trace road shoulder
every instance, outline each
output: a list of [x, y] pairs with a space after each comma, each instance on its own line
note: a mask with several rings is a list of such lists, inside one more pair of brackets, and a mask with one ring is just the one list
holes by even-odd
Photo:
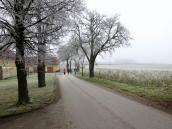
[[170, 114], [172, 114], [172, 108], [170, 108], [168, 107], [167, 109], [166, 105], [155, 101], [153, 101], [147, 98], [141, 96], [135, 95], [137, 94], [132, 94], [126, 91], [116, 88], [112, 88], [112, 86], [110, 84], [103, 81], [103, 83], [100, 81], [101, 82], [97, 81], [93, 81], [89, 79], [82, 78], [81, 76], [76, 76], [77, 78], [87, 82], [90, 83], [94, 84], [94, 85], [102, 88], [106, 90], [119, 95], [127, 98], [131, 100], [133, 100], [142, 104], [155, 108], [164, 112], [166, 112]]

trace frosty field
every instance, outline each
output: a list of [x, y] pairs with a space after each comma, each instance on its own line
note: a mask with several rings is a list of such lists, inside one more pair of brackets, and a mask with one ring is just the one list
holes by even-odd
[[171, 108], [172, 106], [172, 65], [140, 65], [142, 64], [136, 65], [121, 65], [117, 64], [119, 65], [95, 65], [95, 78], [89, 79], [88, 76], [88, 66], [85, 66], [84, 73], [84, 77], [83, 78], [89, 81], [95, 82], [100, 84], [113, 90], [118, 90], [118, 91], [127, 93], [127, 94], [139, 96], [158, 103], [159, 104], [165, 105], [166, 107]]

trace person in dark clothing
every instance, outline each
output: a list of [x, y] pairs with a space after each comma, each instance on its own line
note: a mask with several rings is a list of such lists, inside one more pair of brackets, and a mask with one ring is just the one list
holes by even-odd
[[64, 67], [64, 76], [66, 73], [66, 69]]
[[70, 69], [70, 74], [72, 74], [72, 69]]
[[70, 74], [70, 69], [67, 69], [68, 75]]

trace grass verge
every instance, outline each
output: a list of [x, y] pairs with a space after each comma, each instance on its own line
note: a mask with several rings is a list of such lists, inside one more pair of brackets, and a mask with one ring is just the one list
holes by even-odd
[[28, 86], [31, 103], [25, 105], [17, 106], [16, 107], [17, 99], [17, 79], [15, 78], [10, 78], [6, 80], [0, 80], [0, 117], [2, 117], [14, 115], [23, 113], [28, 112], [32, 110], [37, 109], [43, 107], [48, 104], [54, 102], [55, 99], [59, 98], [59, 94], [58, 83], [57, 77], [55, 77], [55, 74], [46, 74], [46, 82], [47, 86], [43, 88], [38, 88], [37, 85], [37, 75], [35, 74], [33, 75], [28, 76], [27, 81], [28, 79]]
[[78, 78], [83, 79], [90, 82], [97, 84], [99, 85], [97, 86], [102, 86], [106, 88], [111, 89], [111, 91], [116, 91], [135, 99], [140, 101], [144, 103], [152, 106], [155, 107], [166, 110], [167, 111], [172, 112], [172, 87], [164, 87], [148, 86], [150, 87], [139, 86], [122, 83], [117, 82], [115, 81], [103, 79], [100, 79], [96, 77], [92, 78], [90, 78], [87, 76], [82, 77], [81, 75], [77, 75]]

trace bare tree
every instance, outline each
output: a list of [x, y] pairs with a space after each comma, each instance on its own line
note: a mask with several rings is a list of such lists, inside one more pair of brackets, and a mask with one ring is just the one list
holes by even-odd
[[29, 102], [28, 90], [27, 85], [27, 79], [26, 77], [27, 75], [25, 67], [25, 61], [24, 57], [25, 49], [24, 42], [25, 44], [25, 32], [26, 28], [25, 24], [28, 12], [33, 2], [33, 0], [0, 0], [0, 11], [4, 14], [0, 16], [0, 29], [1, 35], [0, 50], [4, 50], [8, 48], [12, 45], [14, 44], [14, 45], [16, 49], [16, 57], [15, 61], [17, 69], [18, 87], [18, 104], [27, 103]]
[[[78, 9], [82, 7], [81, 1], [79, 0], [65, 0], [61, 1], [57, 0], [56, 1], [52, 0], [49, 0], [47, 3], [47, 0], [41, 0], [36, 3], [38, 3], [37, 10], [37, 19], [38, 21], [47, 15], [52, 14], [47, 19], [37, 25], [38, 39], [38, 68], [37, 66], [38, 74], [38, 87], [43, 87], [46, 85], [45, 80], [45, 57], [47, 49], [47, 45], [58, 44], [58, 42], [57, 40], [66, 33], [68, 24], [71, 12], [72, 13], [81, 11]], [[47, 13], [47, 12], [51, 12], [52, 13]], [[54, 40], [55, 42], [52, 41]]]
[[83, 54], [82, 50], [79, 49], [78, 52], [77, 56], [79, 57], [77, 58], [75, 58], [78, 63], [77, 64], [78, 67], [77, 70], [80, 71], [80, 65], [81, 67], [81, 74], [83, 77], [84, 73], [84, 69], [85, 57], [86, 59], [84, 52]]
[[82, 77], [83, 75], [83, 71], [84, 69], [85, 57], [86, 59], [85, 55], [79, 45], [80, 44], [78, 44], [74, 41], [76, 40], [72, 38], [72, 39], [69, 40], [72, 41], [68, 44], [72, 47], [69, 49], [72, 49], [72, 56], [73, 54], [72, 59], [75, 63], [75, 69], [78, 71], [80, 71], [80, 67], [81, 69]]
[[94, 66], [97, 55], [101, 54], [103, 52], [109, 52], [115, 49], [116, 48], [121, 47], [125, 45], [129, 45], [129, 42], [130, 38], [128, 30], [123, 26], [121, 24], [118, 18], [118, 16], [110, 17], [105, 16], [100, 14], [96, 12], [85, 12], [82, 17], [78, 18], [80, 19], [75, 19], [74, 30], [74, 32], [76, 39], [75, 39], [78, 44], [79, 44], [87, 59], [89, 63], [89, 75], [90, 77], [94, 77]]
[[59, 59], [63, 62], [66, 62], [66, 69], [69, 70], [70, 69], [70, 65], [69, 62], [70, 64], [70, 59], [71, 59], [73, 55], [72, 51], [73, 51], [71, 48], [71, 46], [67, 44], [67, 45], [60, 46], [58, 52], [57, 51]]
[[62, 25], [57, 24], [56, 26], [54, 22], [57, 6], [52, 5], [52, 1], [46, 2], [48, 1], [42, 0], [38, 1], [37, 0], [36, 13], [36, 17], [38, 21], [44, 17], [46, 16], [44, 15], [52, 14], [43, 22], [39, 22], [41, 23], [37, 24], [37, 31], [38, 51], [38, 63], [37, 67], [38, 77], [38, 88], [46, 86], [45, 77], [45, 60], [47, 48], [47, 44], [49, 36], [52, 35], [53, 35], [54, 32], [60, 30], [62, 26]]
[[[52, 38], [56, 37], [54, 33], [58, 31], [59, 29], [59, 23], [58, 25], [56, 21], [63, 21], [61, 20], [57, 20], [57, 18], [62, 19], [67, 17], [66, 15], [64, 16], [64, 12], [67, 12], [75, 7], [75, 9], [71, 11], [77, 10], [81, 2], [80, 0], [42, 0], [40, 1], [44, 3], [40, 3], [39, 1], [29, 0], [0, 0], [0, 12], [1, 10], [0, 19], [0, 50], [1, 52], [6, 50], [10, 48], [15, 50], [16, 54], [16, 58], [15, 61], [17, 69], [18, 87], [18, 104], [27, 103], [29, 102], [28, 90], [27, 85], [27, 75], [25, 65], [25, 54], [26, 50], [29, 52], [37, 51], [41, 57], [45, 54], [39, 53], [45, 51], [46, 46], [45, 45], [47, 41], [50, 41], [50, 36], [52, 40]], [[41, 10], [36, 10], [35, 5], [37, 5], [36, 3], [43, 4], [47, 7], [45, 8], [42, 6]], [[42, 33], [36, 33], [38, 32], [36, 28], [37, 26], [40, 30], [38, 31]], [[39, 37], [39, 43], [36, 42], [38, 37]], [[36, 17], [35, 12], [37, 12], [37, 16]], [[38, 11], [42, 11], [43, 8], [43, 13]], [[57, 15], [56, 17], [55, 19], [55, 15]], [[61, 16], [63, 17], [58, 17]]]
[[64, 45], [59, 47], [58, 54], [59, 57], [61, 61], [65, 61], [66, 63], [66, 69], [71, 69], [71, 62], [74, 62], [75, 66], [75, 72], [79, 71], [80, 70], [80, 66], [81, 66], [82, 74], [83, 75], [84, 64], [85, 60], [85, 55], [79, 45], [79, 44], [76, 43], [74, 38], [73, 37], [72, 35], [71, 38], [68, 40], [67, 44]]

